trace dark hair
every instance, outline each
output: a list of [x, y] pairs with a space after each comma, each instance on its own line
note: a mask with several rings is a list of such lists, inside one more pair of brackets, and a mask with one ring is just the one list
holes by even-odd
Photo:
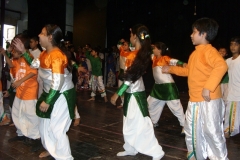
[[91, 50], [93, 50], [98, 53], [96, 54], [98, 55], [100, 51], [100, 48], [99, 47], [95, 47]]
[[127, 69], [125, 74], [124, 76], [124, 80], [135, 82], [137, 80], [144, 74], [150, 61], [151, 61], [151, 56], [150, 56], [152, 51], [151, 46], [151, 41], [148, 29], [147, 27], [141, 24], [138, 24], [133, 27], [131, 31], [132, 31], [132, 34], [136, 35], [140, 41], [141, 47], [138, 52], [134, 60], [132, 65]]
[[22, 42], [24, 45], [25, 49], [27, 49], [27, 51], [30, 47], [30, 39], [28, 35], [24, 33], [20, 33], [18, 34], [13, 38], [16, 39], [14, 38], [19, 38]]
[[217, 22], [215, 20], [208, 18], [202, 18], [197, 20], [193, 23], [192, 28], [192, 29], [195, 28], [199, 31], [200, 34], [206, 33], [206, 40], [209, 42], [213, 41], [214, 39], [217, 35], [219, 26]]
[[166, 55], [170, 56], [170, 51], [168, 47], [167, 47], [165, 43], [161, 42], [155, 42], [154, 45], [156, 48], [162, 51], [161, 55], [164, 56]]
[[[39, 40], [38, 36], [34, 36], [29, 39], [31, 40], [32, 38], [32, 40], [40, 42], [39, 41]], [[43, 50], [40, 44], [38, 42], [37, 47], [42, 53]]]
[[229, 42], [235, 42], [239, 44], [240, 44], [240, 37], [235, 37], [231, 38], [231, 41]]
[[66, 50], [65, 43], [62, 42], [63, 38], [62, 40], [63, 36], [62, 31], [59, 26], [58, 26], [54, 24], [49, 24], [45, 25], [45, 26], [47, 33], [48, 37], [50, 35], [52, 35], [52, 45], [57, 47], [67, 56], [68, 60], [68, 65], [67, 67], [70, 72], [71, 72], [72, 68], [72, 63], [70, 58], [69, 57], [68, 51]]

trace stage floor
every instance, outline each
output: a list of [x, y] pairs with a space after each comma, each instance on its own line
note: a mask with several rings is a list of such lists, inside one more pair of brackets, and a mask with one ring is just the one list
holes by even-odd
[[[122, 109], [118, 109], [109, 103], [105, 103], [103, 99], [98, 94], [95, 101], [87, 101], [90, 97], [90, 91], [80, 91], [78, 94], [78, 107], [81, 118], [81, 122], [80, 125], [75, 127], [71, 126], [68, 132], [68, 136], [70, 140], [72, 154], [75, 160], [116, 160], [150, 160], [153, 158], [142, 154], [138, 154], [135, 156], [117, 157], [116, 155], [119, 151], [123, 151], [123, 145], [124, 143], [122, 131], [123, 111]], [[166, 105], [159, 121], [159, 126], [155, 130], [155, 134], [166, 155], [161, 160], [185, 160], [187, 152], [184, 136], [180, 135], [182, 129], [177, 119], [171, 112]], [[38, 155], [45, 149], [42, 149], [36, 152], [31, 152], [29, 146], [25, 146], [23, 142], [15, 142], [9, 143], [8, 139], [16, 136], [16, 128], [8, 126], [0, 126], [0, 160], [39, 160]], [[238, 160], [240, 149], [240, 135], [238, 135], [227, 139], [228, 157], [231, 160]], [[180, 93], [180, 98], [185, 111], [187, 106], [188, 98], [188, 93]], [[107, 88], [108, 100], [117, 88]], [[49, 160], [54, 158], [48, 157], [47, 158], [43, 158], [40, 160]], [[120, 102], [118, 99], [118, 105]]]

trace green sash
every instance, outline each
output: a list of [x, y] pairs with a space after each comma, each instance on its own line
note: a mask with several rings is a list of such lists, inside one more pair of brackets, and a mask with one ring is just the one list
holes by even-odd
[[179, 99], [179, 93], [177, 87], [175, 83], [171, 83], [157, 84], [155, 83], [151, 92], [150, 95], [151, 96], [157, 99], [162, 100], [172, 100]]
[[42, 94], [38, 100], [36, 106], [36, 113], [39, 117], [44, 118], [50, 118], [51, 114], [51, 113], [53, 109], [54, 104], [62, 93], [65, 97], [67, 101], [70, 117], [72, 119], [73, 119], [75, 115], [74, 114], [75, 105], [76, 101], [76, 92], [74, 88], [68, 90], [61, 93], [55, 93], [58, 95], [55, 95], [53, 101], [54, 102], [52, 105], [51, 103], [47, 111], [48, 112], [42, 112], [40, 109], [40, 104], [45, 100], [48, 95], [48, 93], [44, 92]]

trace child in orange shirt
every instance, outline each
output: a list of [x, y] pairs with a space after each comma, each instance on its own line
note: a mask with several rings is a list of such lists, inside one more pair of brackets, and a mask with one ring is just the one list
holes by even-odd
[[[17, 129], [17, 136], [13, 138], [9, 139], [9, 142], [23, 140], [30, 143], [29, 144], [33, 146], [32, 151], [37, 151], [41, 147], [39, 128], [38, 129], [39, 120], [36, 114], [36, 105], [38, 92], [37, 71], [36, 69], [31, 68], [23, 57], [21, 57], [22, 53], [17, 50], [17, 49], [13, 47], [12, 54], [13, 58], [11, 63], [9, 63], [10, 69], [10, 74], [14, 74], [15, 80], [10, 89], [9, 89], [7, 94], [11, 93], [16, 88], [16, 95], [13, 103], [12, 110], [12, 118], [15, 125]], [[14, 37], [19, 38], [25, 46], [26, 49], [29, 44], [29, 39], [25, 34], [20, 34]], [[10, 59], [4, 54], [5, 57], [8, 63]]]
[[217, 34], [218, 29], [218, 25], [215, 20], [207, 18], [201, 18], [195, 22], [192, 26], [193, 31], [191, 35], [192, 43], [196, 46], [188, 61], [188, 65], [184, 68], [175, 66], [164, 66], [162, 70], [165, 73], [170, 73], [182, 76], [188, 76], [188, 82], [190, 99], [189, 101], [187, 110], [185, 114], [186, 118], [184, 128], [186, 137], [185, 138], [188, 151], [187, 159], [192, 160], [201, 160], [209, 158], [210, 159], [227, 160], [227, 151], [223, 129], [223, 121], [225, 109], [219, 84], [223, 76], [227, 70], [227, 66], [225, 61], [214, 47], [209, 43], [214, 39]]

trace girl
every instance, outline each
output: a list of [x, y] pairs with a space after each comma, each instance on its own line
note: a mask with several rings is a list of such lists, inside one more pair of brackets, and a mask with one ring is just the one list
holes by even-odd
[[[117, 47], [118, 47], [118, 48], [120, 52], [119, 64], [120, 66], [120, 72], [118, 77], [119, 77], [118, 83], [118, 87], [120, 87], [122, 85], [123, 81], [123, 77], [124, 73], [126, 70], [125, 64], [126, 60], [126, 57], [129, 55], [130, 51], [129, 46], [129, 42], [128, 42], [123, 39], [121, 39]], [[123, 107], [124, 97], [125, 96], [121, 96], [121, 101], [122, 101], [121, 105], [120, 105], [116, 108], [121, 108]]]
[[153, 74], [155, 81], [155, 83], [151, 92], [147, 100], [149, 105], [148, 107], [150, 116], [155, 127], [158, 125], [157, 123], [160, 117], [165, 104], [167, 103], [167, 104], [169, 108], [172, 112], [178, 119], [182, 127], [184, 126], [185, 116], [183, 110], [183, 108], [180, 101], [179, 96], [178, 90], [172, 77], [170, 74], [163, 74], [162, 71], [162, 66], [167, 65], [180, 65], [184, 64], [182, 62], [175, 59], [171, 59], [168, 55], [169, 51], [165, 44], [161, 42], [157, 42], [152, 46], [153, 48], [153, 54], [152, 58], [153, 64], [152, 66], [153, 70]]
[[49, 24], [44, 26], [39, 36], [41, 46], [47, 49], [41, 53], [39, 59], [35, 59], [33, 60], [26, 55], [24, 49], [19, 41], [15, 40], [15, 47], [22, 52], [24, 57], [30, 62], [32, 67], [38, 68], [38, 72], [40, 77], [43, 81], [43, 85], [44, 91], [38, 101], [36, 106], [36, 110], [37, 114], [40, 118], [39, 128], [43, 146], [47, 151], [42, 152], [39, 157], [41, 158], [50, 155], [57, 159], [71, 160], [73, 159], [70, 148], [68, 137], [66, 133], [70, 126], [71, 122], [74, 117], [75, 99], [75, 95], [76, 97], [74, 86], [72, 82], [71, 67], [71, 61], [66, 57], [67, 51], [62, 49], [61, 42], [62, 36], [62, 32], [60, 28], [56, 25]]
[[97, 88], [98, 88], [101, 94], [101, 97], [103, 97], [106, 103], [108, 101], [107, 98], [104, 84], [103, 83], [103, 79], [101, 67], [102, 66], [102, 62], [100, 58], [98, 57], [99, 49], [100, 48], [96, 47], [95, 48], [91, 50], [91, 56], [89, 49], [86, 53], [86, 57], [90, 60], [92, 67], [91, 83], [91, 88], [92, 90], [91, 97], [93, 97], [88, 100], [90, 101], [95, 100], [96, 92]]
[[118, 153], [117, 156], [135, 155], [139, 152], [153, 157], [153, 160], [157, 160], [161, 159], [164, 155], [162, 148], [159, 144], [154, 134], [153, 126], [151, 120], [148, 115], [147, 101], [146, 99], [145, 88], [143, 82], [142, 76], [146, 70], [147, 66], [151, 60], [151, 42], [148, 30], [146, 26], [139, 24], [130, 29], [131, 32], [130, 37], [130, 41], [135, 48], [135, 51], [133, 51], [127, 56], [126, 65], [127, 69], [124, 75], [124, 82], [117, 92], [111, 98], [111, 103], [115, 105], [118, 97], [124, 94], [124, 99], [123, 110], [124, 114], [123, 121], [123, 129], [124, 139], [125, 143], [123, 147], [126, 150]]

